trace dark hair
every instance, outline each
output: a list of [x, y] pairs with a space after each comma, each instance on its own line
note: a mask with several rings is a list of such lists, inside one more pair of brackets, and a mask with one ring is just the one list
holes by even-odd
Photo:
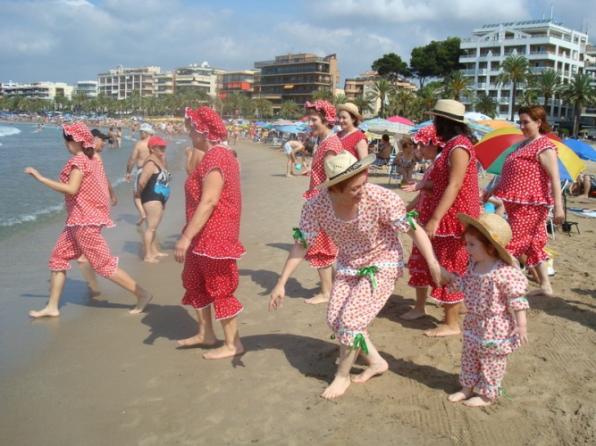
[[485, 248], [490, 256], [499, 257], [498, 251], [495, 247], [483, 233], [473, 225], [468, 225], [465, 229], [464, 234], [468, 234], [473, 237], [477, 239]]
[[436, 133], [439, 138], [446, 142], [456, 136], [461, 135], [471, 138], [472, 134], [471, 130], [466, 124], [454, 121], [450, 119], [441, 116], [435, 115], [433, 121], [436, 129]]
[[311, 138], [308, 138], [303, 144], [306, 152], [310, 155], [312, 155], [314, 151], [314, 149], [316, 145], [316, 141]]
[[387, 142], [391, 139], [390, 138], [388, 134], [383, 134], [382, 136], [382, 140]]
[[518, 115], [521, 117], [522, 114], [526, 114], [534, 121], [540, 120], [541, 124], [539, 128], [539, 133], [544, 134], [548, 133], [552, 130], [548, 122], [547, 115], [543, 107], [536, 105], [530, 106], [523, 106], [518, 109]]
[[363, 171], [356, 174], [334, 185], [329, 187], [329, 191], [339, 192], [340, 193], [344, 192], [349, 183], [362, 175], [367, 173], [367, 170], [363, 170]]
[[[90, 147], [86, 147], [81, 143], [78, 144], [82, 144], [81, 145], [83, 153], [90, 159], [92, 159], [96, 150], [93, 147], [89, 148]], [[72, 136], [73, 135], [68, 135], [63, 129], [63, 136], [66, 141], [73, 142], [74, 140]]]
[[326, 126], [330, 129], [334, 128], [334, 123], [328, 122], [326, 119], [325, 115], [321, 112], [315, 109], [308, 109], [307, 114], [307, 116], [311, 116], [315, 115], [319, 117]]

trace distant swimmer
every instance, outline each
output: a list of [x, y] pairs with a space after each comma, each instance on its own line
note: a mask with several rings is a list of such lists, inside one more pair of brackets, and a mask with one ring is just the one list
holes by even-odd
[[[146, 215], [142, 205], [141, 199], [137, 195], [138, 179], [142, 170], [143, 165], [150, 154], [148, 143], [149, 138], [155, 133], [153, 128], [149, 123], [144, 123], [139, 127], [140, 139], [135, 145], [133, 150], [127, 162], [126, 173], [125, 179], [129, 182], [133, 179], [133, 186], [134, 202], [140, 217], [136, 225], [140, 225], [146, 220]], [[134, 167], [136, 172], [132, 173], [133, 167]]]

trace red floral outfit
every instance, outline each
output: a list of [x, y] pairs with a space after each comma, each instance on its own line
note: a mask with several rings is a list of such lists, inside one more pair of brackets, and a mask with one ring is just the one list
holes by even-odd
[[[479, 191], [477, 173], [477, 161], [472, 144], [468, 138], [462, 135], [458, 135], [446, 143], [439, 157], [435, 160], [428, 179], [433, 183], [432, 194], [425, 196], [420, 209], [419, 222], [425, 226], [431, 218], [443, 195], [449, 183], [449, 159], [452, 151], [457, 148], [461, 148], [467, 151], [470, 157], [462, 186], [453, 204], [440, 221], [436, 234], [431, 240], [434, 252], [441, 266], [450, 271], [457, 274], [465, 273], [468, 263], [468, 256], [463, 237], [464, 228], [457, 218], [457, 214], [461, 212], [476, 218], [480, 215]], [[428, 266], [419, 250], [414, 246], [408, 265], [410, 272], [409, 285], [413, 287], [433, 287], [431, 296], [440, 303], [453, 304], [463, 300], [463, 294], [459, 292], [451, 292], [445, 287], [434, 287]]]
[[506, 248], [516, 257], [527, 255], [527, 266], [535, 266], [548, 258], [544, 248], [548, 240], [546, 225], [549, 209], [554, 204], [551, 188], [551, 179], [540, 163], [539, 156], [545, 150], [557, 150], [553, 143], [545, 135], [533, 141], [529, 141], [521, 145], [507, 157], [503, 166], [501, 179], [493, 194], [503, 200], [512, 232], [512, 239]]
[[360, 159], [356, 147], [359, 142], [363, 140], [366, 142], [366, 137], [363, 132], [358, 129], [351, 133], [344, 136], [339, 136], [343, 149], [349, 152], [358, 159]]
[[71, 172], [75, 168], [80, 170], [83, 176], [79, 190], [76, 194], [72, 195], [65, 194], [65, 204], [67, 215], [66, 224], [54, 247], [49, 260], [49, 269], [53, 271], [64, 271], [70, 269], [70, 261], [85, 255], [93, 269], [99, 274], [105, 277], [109, 277], [116, 271], [119, 258], [112, 256], [106, 241], [100, 233], [104, 226], [114, 226], [110, 216], [110, 201], [108, 185], [102, 163], [97, 157], [90, 159], [83, 153], [79, 153], [68, 160], [60, 173], [59, 180], [63, 183], [68, 183]]
[[[318, 185], [327, 180], [324, 168], [324, 159], [330, 153], [336, 155], [343, 151], [343, 146], [337, 135], [332, 133], [320, 143], [314, 154], [311, 169], [311, 173], [309, 189], [303, 195], [305, 199], [310, 200], [318, 196], [319, 192]], [[333, 242], [325, 232], [321, 231], [316, 239], [310, 244], [307, 252], [305, 258], [315, 269], [330, 267], [335, 261], [337, 254], [337, 248]]]
[[205, 155], [201, 162], [185, 182], [187, 225], [192, 218], [201, 199], [204, 180], [211, 171], [218, 170], [224, 179], [224, 186], [219, 200], [209, 219], [199, 233], [193, 239], [186, 257], [182, 277], [183, 285], [186, 291], [182, 303], [200, 309], [213, 304], [216, 320], [227, 319], [236, 316], [244, 308], [234, 294], [238, 285], [239, 278], [236, 260], [246, 252], [239, 240], [241, 207], [241, 194], [239, 168], [239, 163], [230, 150], [223, 146], [214, 146]]
[[471, 267], [465, 275], [456, 279], [452, 287], [464, 292], [467, 312], [463, 323], [464, 333], [460, 382], [463, 387], [473, 387], [474, 391], [492, 400], [497, 399], [506, 368], [507, 356], [520, 347], [520, 342], [512, 312], [529, 309], [529, 305], [525, 296], [527, 288], [527, 279], [519, 269], [508, 265], [499, 260], [491, 272], [484, 274], [475, 273]]

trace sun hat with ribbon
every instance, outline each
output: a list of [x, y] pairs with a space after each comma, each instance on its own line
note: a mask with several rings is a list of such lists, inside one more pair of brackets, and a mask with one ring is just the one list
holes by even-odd
[[450, 120], [466, 124], [467, 122], [464, 116], [465, 112], [465, 105], [455, 100], [449, 99], [439, 99], [436, 103], [433, 109], [429, 112], [431, 115], [440, 116]]
[[335, 123], [337, 116], [335, 107], [329, 102], [324, 100], [316, 100], [312, 102], [308, 101], [305, 104], [305, 110], [315, 110], [318, 112], [322, 113], [326, 121], [331, 124]]
[[511, 241], [512, 235], [511, 227], [505, 219], [496, 214], [490, 213], [481, 214], [479, 218], [475, 219], [467, 214], [458, 213], [457, 217], [464, 226], [472, 226], [487, 238], [497, 251], [499, 258], [509, 265], [514, 265], [514, 258], [506, 249], [507, 244]]
[[167, 142], [160, 137], [155, 135], [149, 138], [147, 143], [148, 147], [164, 147], [164, 149], [167, 145]]
[[362, 120], [362, 116], [360, 115], [358, 107], [355, 104], [348, 102], [347, 103], [341, 104], [336, 107], [337, 113], [342, 112], [340, 111], [345, 111], [349, 113], [355, 117], [360, 121]]
[[435, 126], [431, 123], [430, 125], [423, 127], [416, 132], [411, 138], [415, 144], [431, 145], [442, 147], [444, 144], [437, 135]]
[[228, 135], [226, 126], [218, 113], [208, 106], [201, 106], [196, 109], [192, 109], [191, 107], [186, 107], [185, 112], [185, 119], [189, 120], [192, 127], [199, 133], [205, 135], [208, 140], [212, 142], [218, 142], [225, 141]]
[[374, 154], [369, 155], [359, 160], [347, 151], [342, 151], [337, 155], [329, 157], [325, 160], [324, 166], [327, 180], [316, 187], [320, 189], [327, 188], [350, 178], [366, 169], [375, 161], [376, 157]]
[[152, 126], [148, 123], [144, 123], [139, 127], [139, 131], [142, 132], [153, 135], [155, 132]]
[[76, 122], [72, 124], [63, 124], [63, 130], [66, 135], [71, 136], [74, 141], [82, 144], [86, 148], [95, 148], [95, 143], [93, 135], [87, 126], [82, 122]]

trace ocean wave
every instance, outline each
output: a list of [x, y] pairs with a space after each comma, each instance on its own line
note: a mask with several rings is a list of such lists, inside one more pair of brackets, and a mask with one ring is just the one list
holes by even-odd
[[5, 218], [0, 220], [0, 227], [9, 227], [25, 223], [29, 223], [37, 221], [41, 217], [47, 216], [58, 213], [64, 209], [63, 203], [58, 205], [50, 206], [46, 208], [34, 212], [30, 214], [26, 214], [14, 217]]
[[0, 137], [15, 135], [21, 133], [21, 130], [15, 127], [1, 126], [0, 127]]

